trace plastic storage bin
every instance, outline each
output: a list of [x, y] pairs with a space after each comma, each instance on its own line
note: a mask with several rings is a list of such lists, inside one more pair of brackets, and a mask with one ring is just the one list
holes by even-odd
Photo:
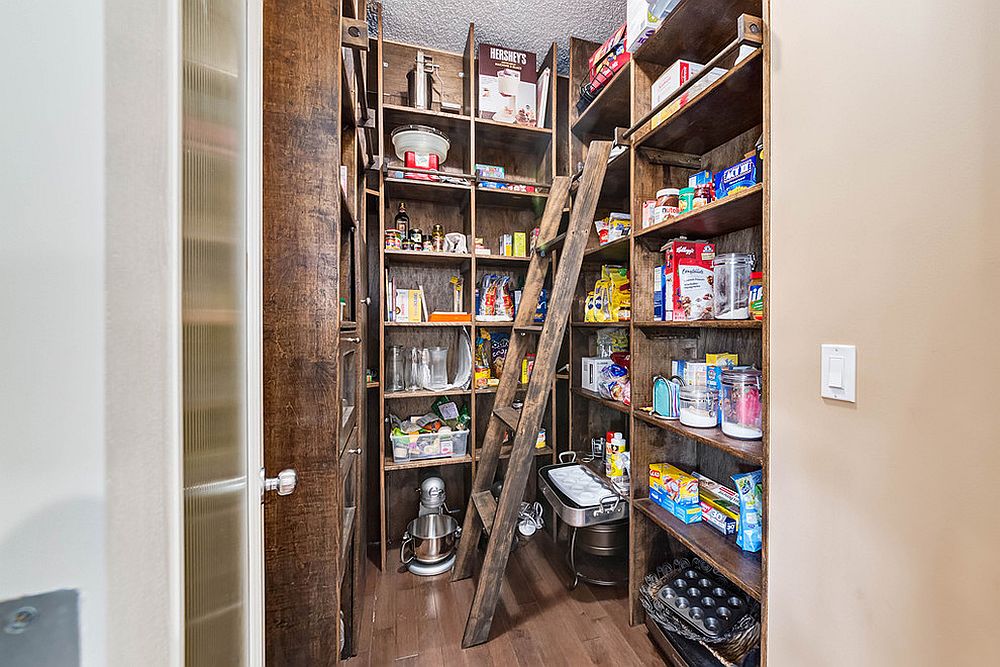
[[439, 458], [458, 458], [466, 456], [469, 430], [419, 434], [390, 435], [394, 463], [405, 463], [410, 461]]

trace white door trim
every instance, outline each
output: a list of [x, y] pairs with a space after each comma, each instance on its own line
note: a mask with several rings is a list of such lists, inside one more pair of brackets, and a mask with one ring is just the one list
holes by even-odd
[[246, 93], [245, 108], [246, 152], [245, 183], [246, 255], [246, 394], [247, 532], [247, 555], [246, 664], [250, 667], [264, 667], [264, 611], [262, 470], [263, 466], [262, 323], [262, 42], [262, 0], [248, 0], [246, 8]]

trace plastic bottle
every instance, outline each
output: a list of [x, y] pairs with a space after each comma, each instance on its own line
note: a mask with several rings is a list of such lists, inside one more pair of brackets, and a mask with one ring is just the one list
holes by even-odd
[[613, 472], [620, 468], [617, 455], [626, 451], [626, 442], [621, 432], [615, 432], [612, 437], [608, 442], [605, 460], [605, 474], [610, 477], [621, 476], [620, 473], [614, 474]]

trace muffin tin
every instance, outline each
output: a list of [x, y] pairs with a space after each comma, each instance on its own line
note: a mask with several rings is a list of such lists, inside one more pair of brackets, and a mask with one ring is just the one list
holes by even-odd
[[656, 592], [657, 599], [664, 604], [676, 615], [698, 632], [708, 637], [716, 637], [724, 634], [749, 613], [749, 603], [744, 594], [723, 578], [697, 568], [693, 565], [678, 568], [666, 575], [668, 583]]

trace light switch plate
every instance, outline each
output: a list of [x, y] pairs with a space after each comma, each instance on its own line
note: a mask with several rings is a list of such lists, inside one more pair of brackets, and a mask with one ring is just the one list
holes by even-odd
[[856, 347], [851, 345], [822, 344], [821, 349], [821, 397], [848, 402], [856, 402]]

